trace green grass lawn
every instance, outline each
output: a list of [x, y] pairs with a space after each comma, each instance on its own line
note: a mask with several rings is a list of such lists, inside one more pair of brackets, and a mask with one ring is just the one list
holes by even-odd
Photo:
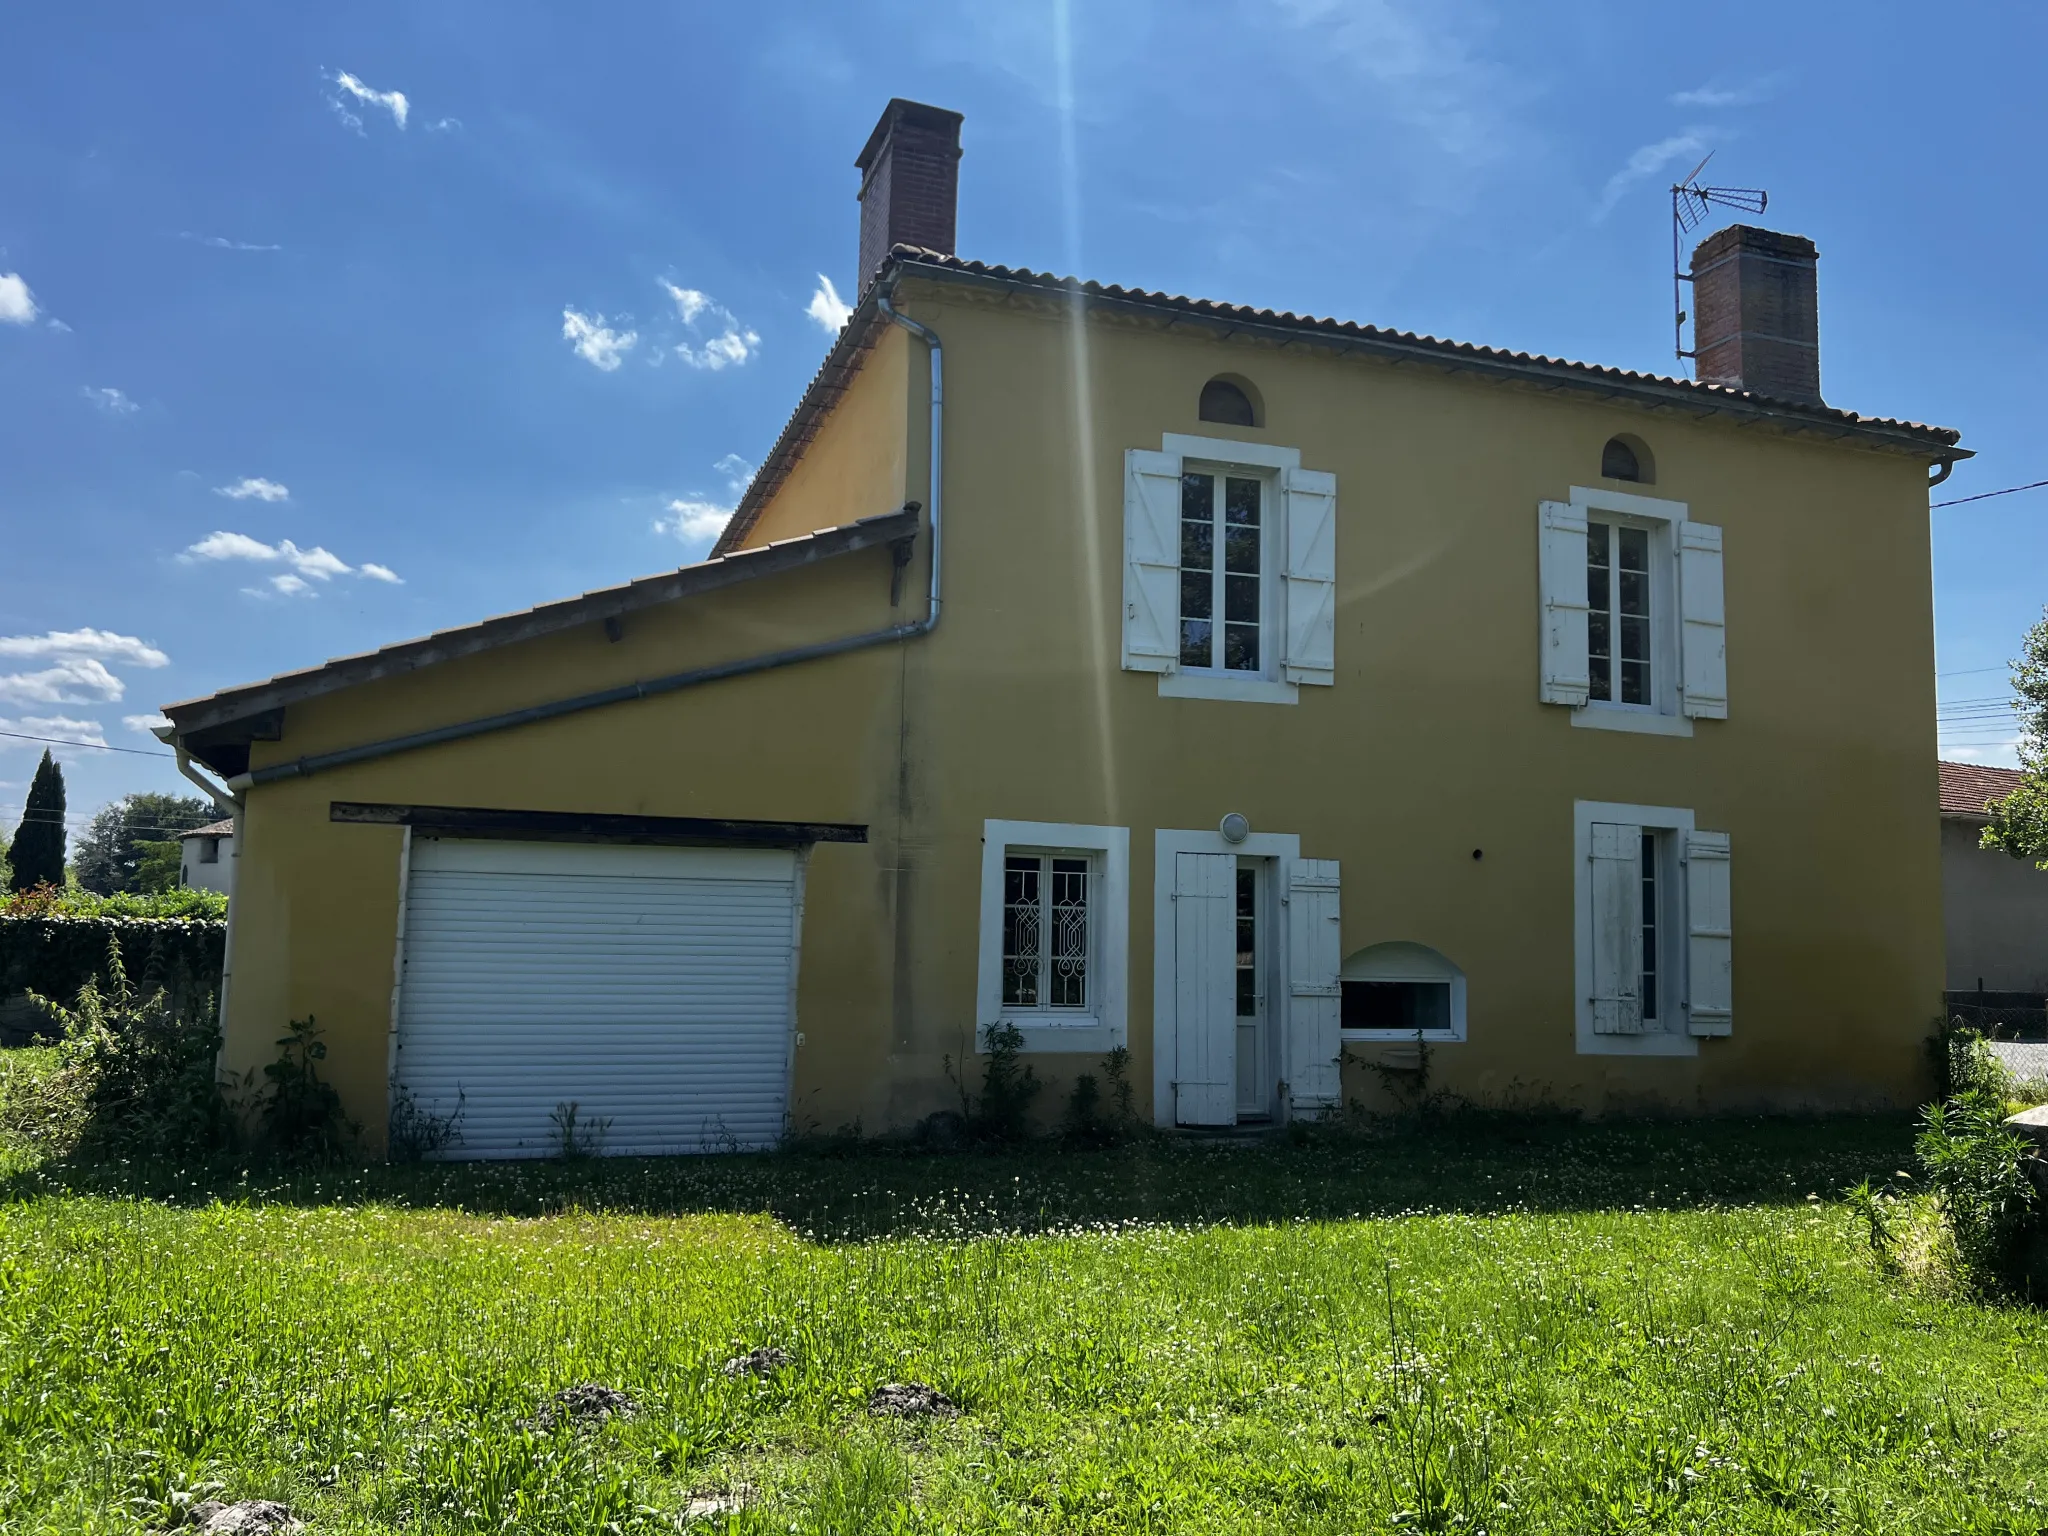
[[[747, 1488], [748, 1505], [701, 1528], [757, 1532], [2001, 1532], [2048, 1529], [2048, 1314], [1973, 1304], [1877, 1271], [1837, 1194], [1845, 1183], [1909, 1166], [1909, 1123], [1852, 1120], [1663, 1126], [1468, 1121], [1386, 1137], [1255, 1147], [1152, 1142], [1110, 1151], [941, 1156], [808, 1156], [332, 1171], [272, 1180], [228, 1170], [65, 1168], [20, 1148], [0, 1154], [0, 1531], [109, 1531], [164, 1524], [177, 1494], [280, 1498], [324, 1531], [578, 1532], [674, 1530], [688, 1503]], [[552, 1393], [585, 1381], [624, 1389], [641, 1411], [594, 1426], [535, 1424]], [[867, 1395], [884, 1381], [927, 1381], [959, 1402], [958, 1419], [870, 1418]], [[786, 1348], [790, 1364], [767, 1379], [726, 1377], [721, 1362], [757, 1344]]]

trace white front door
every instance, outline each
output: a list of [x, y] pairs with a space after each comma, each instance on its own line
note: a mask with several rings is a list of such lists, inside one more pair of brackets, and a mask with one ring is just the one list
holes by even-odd
[[1270, 899], [1269, 860], [1237, 858], [1234, 876], [1235, 923], [1234, 988], [1236, 1087], [1235, 1103], [1238, 1119], [1261, 1118], [1271, 1114], [1270, 951]]

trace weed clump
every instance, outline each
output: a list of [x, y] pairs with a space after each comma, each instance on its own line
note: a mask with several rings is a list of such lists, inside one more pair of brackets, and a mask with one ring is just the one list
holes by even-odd
[[1986, 1295], [2020, 1295], [2028, 1289], [2029, 1251], [2048, 1237], [2048, 1202], [2029, 1174], [2029, 1147], [2004, 1124], [2011, 1079], [1977, 1033], [1955, 1021], [1936, 1033], [1933, 1050], [1947, 1096], [1925, 1109], [1914, 1150], [1933, 1189], [1953, 1247], [1956, 1267], [1965, 1284]]

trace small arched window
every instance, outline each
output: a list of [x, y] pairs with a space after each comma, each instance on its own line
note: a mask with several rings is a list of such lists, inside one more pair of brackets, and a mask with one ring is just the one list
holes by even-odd
[[1341, 1027], [1345, 1037], [1362, 1040], [1464, 1040], [1466, 1029], [1466, 983], [1463, 971], [1440, 952], [1419, 943], [1392, 940], [1349, 955], [1341, 967]]
[[1635, 482], [1642, 480], [1640, 461], [1632, 446], [1622, 438], [1616, 436], [1606, 443], [1602, 453], [1601, 472], [1604, 478]]
[[1199, 403], [1199, 419], [1204, 422], [1241, 427], [1255, 427], [1260, 425], [1252, 398], [1243, 386], [1227, 378], [1219, 377], [1210, 380], [1202, 388]]

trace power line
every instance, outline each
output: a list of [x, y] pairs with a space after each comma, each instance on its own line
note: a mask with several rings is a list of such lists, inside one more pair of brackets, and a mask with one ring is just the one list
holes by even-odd
[[0, 737], [137, 755], [144, 755], [166, 758], [175, 755], [166, 752], [116, 747], [100, 742], [88, 742], [0, 730]]
[[2048, 486], [2048, 480], [2040, 480], [2030, 483], [1959, 498], [1933, 503], [1930, 509], [1952, 506], [2016, 493]]

